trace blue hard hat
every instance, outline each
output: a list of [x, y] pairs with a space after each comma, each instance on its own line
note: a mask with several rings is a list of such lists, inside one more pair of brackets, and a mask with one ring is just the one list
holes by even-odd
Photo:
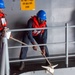
[[0, 0], [0, 9], [4, 9], [5, 8], [4, 1], [2, 0]]
[[46, 20], [46, 12], [44, 10], [40, 10], [39, 12], [38, 10], [37, 17], [40, 18], [42, 20]]

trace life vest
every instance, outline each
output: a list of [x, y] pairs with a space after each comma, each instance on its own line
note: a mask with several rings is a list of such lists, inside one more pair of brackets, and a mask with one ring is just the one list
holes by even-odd
[[1, 32], [4, 28], [5, 26], [6, 28], [7, 23], [5, 17], [5, 15], [4, 14], [0, 12], [0, 30]]
[[[46, 27], [46, 21], [45, 21], [41, 24], [39, 24], [36, 16], [34, 16], [31, 18], [33, 21], [32, 28], [42, 28]], [[42, 34], [44, 31], [44, 29], [40, 29], [38, 30], [33, 30], [32, 33], [33, 36], [37, 36], [38, 34]]]

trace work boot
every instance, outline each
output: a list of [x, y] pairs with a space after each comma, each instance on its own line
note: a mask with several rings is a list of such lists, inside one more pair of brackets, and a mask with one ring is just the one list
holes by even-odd
[[20, 65], [19, 71], [20, 69], [20, 71], [24, 69], [25, 65], [25, 62], [21, 62]]

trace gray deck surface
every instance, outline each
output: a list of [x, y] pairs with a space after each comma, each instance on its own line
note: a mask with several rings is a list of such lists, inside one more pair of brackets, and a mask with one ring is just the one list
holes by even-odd
[[[25, 62], [25, 66], [23, 70], [21, 71], [19, 70], [20, 64], [19, 62], [15, 63], [10, 63], [10, 67], [11, 71], [10, 69], [10, 75], [14, 75], [18, 75], [25, 72], [36, 71], [45, 70], [40, 66], [45, 65], [45, 60], [41, 60], [43, 61], [27, 61]], [[66, 68], [66, 66], [65, 61], [66, 63], [65, 58], [62, 59], [56, 59], [50, 60], [53, 65], [58, 64], [58, 67], [57, 65], [56, 69], [65, 68]], [[73, 58], [69, 58], [69, 67], [75, 67], [75, 61], [74, 56]], [[17, 74], [15, 74], [15, 73], [16, 73]]]

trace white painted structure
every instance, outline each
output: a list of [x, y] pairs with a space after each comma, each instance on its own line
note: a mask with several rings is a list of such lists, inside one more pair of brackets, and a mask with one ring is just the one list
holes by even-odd
[[[64, 75], [75, 75], [75, 68], [73, 67], [69, 68], [67, 68], [55, 69], [54, 75], [61, 75], [59, 74]], [[28, 72], [20, 74], [18, 75], [52, 75], [49, 73], [47, 73], [43, 70], [39, 71], [31, 72]]]

